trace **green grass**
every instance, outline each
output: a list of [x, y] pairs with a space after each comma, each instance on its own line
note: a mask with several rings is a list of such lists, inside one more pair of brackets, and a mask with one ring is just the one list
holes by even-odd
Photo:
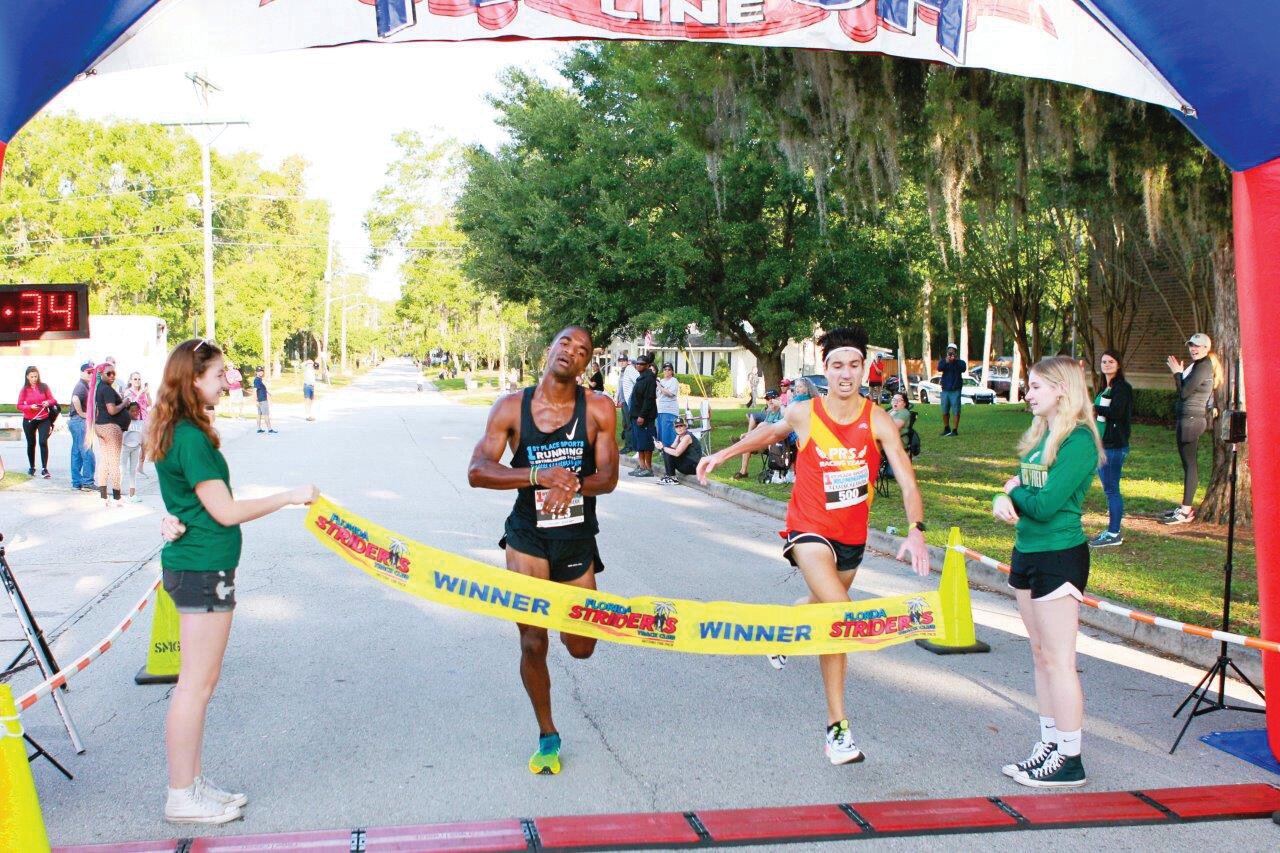
[[25, 473], [21, 473], [14, 471], [6, 471], [2, 479], [0, 477], [0, 490], [7, 489], [19, 485], [33, 479]]
[[0, 414], [17, 414], [18, 412], [16, 404], [4, 403], [0, 403]]
[[[1181, 500], [1181, 468], [1170, 428], [1134, 425], [1121, 487], [1126, 505], [1124, 545], [1092, 554], [1090, 592], [1171, 618], [1217, 627], [1220, 618], [1223, 565], [1225, 558], [1224, 529], [1203, 526], [1163, 528], [1137, 516], [1157, 515]], [[1016, 471], [1015, 445], [1031, 418], [1020, 406], [965, 406], [959, 437], [942, 439], [939, 406], [915, 404], [924, 451], [914, 462], [924, 499], [929, 544], [944, 545], [950, 526], [960, 526], [965, 545], [1007, 563], [1012, 545], [1013, 529], [990, 516], [991, 498]], [[1234, 582], [1233, 627], [1255, 635], [1259, 629], [1255, 554], [1249, 533], [1237, 538]], [[722, 449], [733, 442], [745, 428], [746, 408], [718, 410], [713, 417], [712, 449]], [[906, 527], [900, 493], [895, 489], [873, 504], [870, 521], [874, 527]], [[780, 500], [788, 500], [791, 486], [732, 480], [738, 468], [736, 460], [712, 473], [714, 479]], [[1097, 480], [1086, 498], [1084, 524], [1090, 536], [1107, 525], [1106, 501]], [[1200, 448], [1201, 493], [1209, 478], [1212, 456], [1211, 444], [1205, 439]], [[751, 460], [750, 474], [760, 471], [759, 459]]]

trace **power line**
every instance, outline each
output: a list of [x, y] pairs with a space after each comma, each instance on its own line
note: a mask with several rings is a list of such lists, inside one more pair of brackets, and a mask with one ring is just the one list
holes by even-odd
[[97, 240], [106, 240], [133, 237], [148, 237], [176, 233], [181, 233], [202, 230], [196, 227], [170, 229], [155, 231], [106, 233], [102, 234], [38, 239], [20, 241], [29, 244], [62, 243], [74, 241]]
[[0, 207], [12, 207], [41, 204], [54, 204], [72, 201], [80, 201], [110, 196], [123, 195], [135, 195], [176, 190], [199, 186], [194, 184], [189, 184], [164, 187], [139, 189], [130, 191], [126, 190], [114, 191], [88, 195], [78, 195], [74, 194], [58, 197], [40, 197], [35, 199], [19, 200], [0, 203]]

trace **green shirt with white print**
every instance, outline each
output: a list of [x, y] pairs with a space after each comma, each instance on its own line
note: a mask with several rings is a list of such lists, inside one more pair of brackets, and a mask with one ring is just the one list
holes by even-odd
[[1081, 519], [1084, 499], [1093, 480], [1099, 461], [1097, 447], [1090, 428], [1078, 425], [1061, 443], [1052, 464], [1047, 466], [1040, 461], [1049, 435], [1047, 431], [1038, 444], [1021, 461], [1019, 474], [1020, 484], [1008, 494], [1020, 516], [1016, 526], [1015, 548], [1024, 553], [1064, 550], [1078, 546], [1086, 542]]

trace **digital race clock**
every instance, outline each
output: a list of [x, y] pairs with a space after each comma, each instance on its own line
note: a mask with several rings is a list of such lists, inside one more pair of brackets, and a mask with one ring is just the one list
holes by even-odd
[[20, 285], [0, 285], [0, 345], [32, 340], [89, 338], [88, 302], [88, 284], [24, 284]]

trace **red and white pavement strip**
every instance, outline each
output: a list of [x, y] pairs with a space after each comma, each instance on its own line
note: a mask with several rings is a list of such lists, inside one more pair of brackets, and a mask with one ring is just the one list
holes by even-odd
[[259, 853], [293, 850], [327, 853], [379, 853], [389, 851], [515, 851], [705, 847], [763, 843], [801, 843], [828, 840], [1081, 827], [1176, 824], [1202, 821], [1269, 818], [1280, 809], [1280, 786], [1258, 783], [1117, 792], [1077, 792], [704, 811], [570, 816], [415, 826], [218, 837], [56, 848], [54, 853]]
[[75, 661], [17, 699], [17, 708], [20, 712], [28, 709], [40, 699], [66, 684], [69, 679], [85, 669], [94, 660], [111, 648], [113, 644], [133, 623], [135, 618], [147, 605], [151, 598], [152, 594], [161, 583], [161, 579], [158, 575], [144, 595], [122, 620], [112, 630], [107, 636]]

